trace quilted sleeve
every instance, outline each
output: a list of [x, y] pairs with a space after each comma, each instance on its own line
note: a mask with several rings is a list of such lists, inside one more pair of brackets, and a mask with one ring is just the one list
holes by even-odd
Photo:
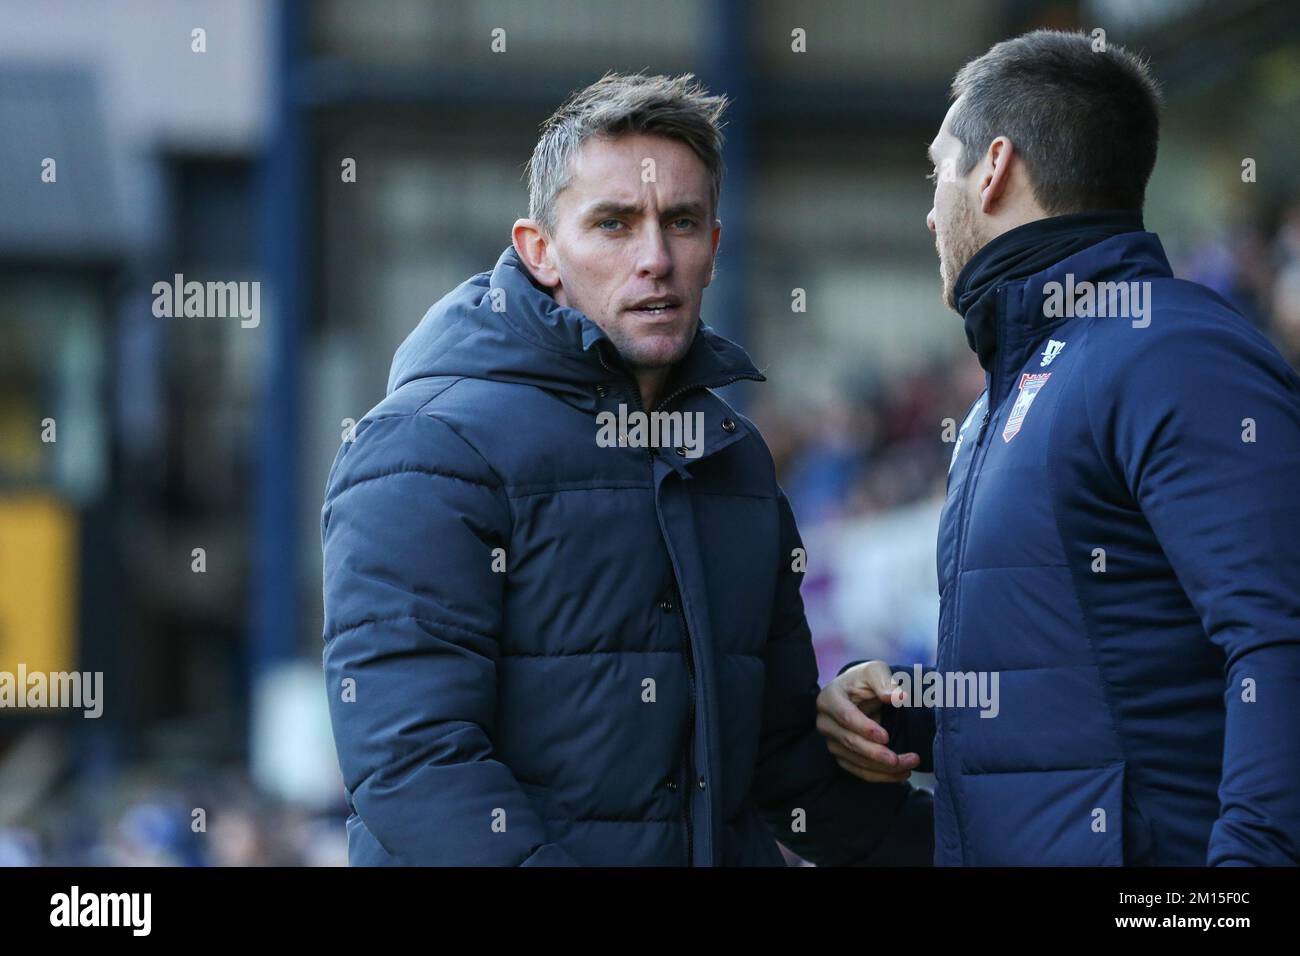
[[506, 575], [501, 570], [502, 551], [509, 543], [510, 511], [499, 481], [478, 453], [444, 422], [420, 414], [379, 418], [359, 426], [357, 438], [340, 451], [329, 481], [321, 520], [325, 622], [323, 657], [331, 719], [344, 782], [356, 815], [392, 858], [402, 865], [574, 864], [572, 858], [549, 840], [544, 825], [508, 767], [495, 757], [492, 740], [497, 700], [497, 661]]

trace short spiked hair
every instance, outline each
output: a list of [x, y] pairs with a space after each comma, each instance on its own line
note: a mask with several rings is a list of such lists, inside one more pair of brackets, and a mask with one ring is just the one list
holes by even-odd
[[526, 169], [529, 193], [529, 216], [553, 232], [555, 198], [571, 181], [573, 158], [587, 139], [637, 133], [663, 136], [685, 143], [704, 163], [712, 182], [711, 198], [715, 215], [718, 207], [722, 175], [723, 117], [729, 101], [725, 95], [712, 95], [689, 74], [675, 76], [610, 73], [586, 88], [573, 93], [541, 127], [541, 134]]
[[1006, 135], [1024, 161], [1036, 199], [1049, 215], [1108, 208], [1140, 210], [1157, 155], [1161, 93], [1145, 60], [1121, 47], [1081, 33], [1039, 30], [999, 43], [958, 71], [950, 95], [963, 103], [952, 119], [951, 132], [962, 142], [961, 176], [970, 172], [996, 137]]

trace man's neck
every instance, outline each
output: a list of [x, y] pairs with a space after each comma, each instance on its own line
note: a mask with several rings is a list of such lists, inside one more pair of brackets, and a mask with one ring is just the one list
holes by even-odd
[[654, 368], [656, 369], [638, 370], [633, 373], [641, 396], [643, 406], [647, 411], [652, 410], [661, 397], [670, 371], [668, 368]]

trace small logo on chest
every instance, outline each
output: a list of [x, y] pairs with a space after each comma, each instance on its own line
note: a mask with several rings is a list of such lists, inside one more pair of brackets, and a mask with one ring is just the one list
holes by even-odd
[[1051, 373], [1041, 373], [1037, 374], [1023, 373], [1019, 385], [1019, 394], [1010, 412], [1002, 434], [1004, 441], [1009, 443], [1019, 432], [1033, 402], [1039, 392], [1050, 377]]
[[1049, 339], [1047, 346], [1042, 354], [1042, 358], [1040, 363], [1040, 367], [1047, 367], [1059, 355], [1065, 346], [1067, 342]]

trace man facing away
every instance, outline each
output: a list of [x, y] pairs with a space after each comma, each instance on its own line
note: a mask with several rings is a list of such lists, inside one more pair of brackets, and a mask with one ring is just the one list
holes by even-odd
[[815, 863], [928, 863], [934, 851], [930, 794], [904, 783], [867, 784], [837, 767], [815, 731], [817, 672], [799, 591], [804, 558], [792, 512], [775, 480], [771, 455], [754, 427], [711, 390], [738, 380], [763, 380], [744, 352], [699, 321], [718, 245], [722, 97], [710, 96], [688, 77], [609, 76], [573, 96], [545, 125], [528, 169], [530, 209], [492, 270], [472, 277], [434, 305], [394, 357], [387, 397], [361, 421], [334, 461], [323, 509], [325, 667], [333, 727], [349, 805], [349, 856], [351, 864], [526, 864], [753, 865], [782, 863], [773, 835]]
[[[929, 149], [938, 181], [927, 224], [936, 237], [945, 302], [962, 316], [969, 342], [986, 372], [987, 387], [965, 419], [953, 453], [939, 535], [939, 707], [880, 706], [891, 693], [888, 667], [877, 661], [848, 668], [820, 695], [818, 722], [839, 762], [867, 780], [902, 780], [917, 766], [936, 772], [936, 863], [943, 865], [1295, 865], [1300, 859], [1300, 627], [1300, 380], [1265, 339], [1211, 290], [1173, 277], [1161, 244], [1143, 225], [1141, 211], [1158, 139], [1158, 90], [1143, 63], [1119, 47], [1098, 48], [1084, 35], [1039, 31], [997, 45], [957, 73], [951, 108]], [[999, 677], [996, 707], [973, 707], [970, 678]], [[911, 686], [907, 703], [919, 703], [927, 688]]]

